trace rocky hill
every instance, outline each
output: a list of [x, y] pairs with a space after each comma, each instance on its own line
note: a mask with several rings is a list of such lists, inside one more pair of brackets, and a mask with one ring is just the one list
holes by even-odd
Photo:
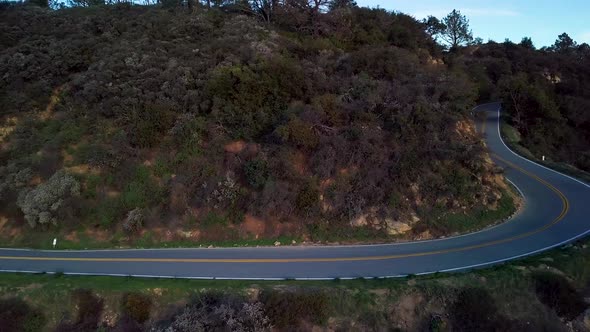
[[509, 214], [513, 208], [500, 177], [488, 159], [480, 136], [476, 133], [468, 113], [478, 97], [478, 89], [465, 72], [443, 62], [443, 51], [425, 31], [422, 23], [409, 16], [380, 9], [345, 7], [314, 14], [284, 15], [269, 23], [230, 7], [222, 8], [119, 5], [54, 10], [28, 5], [3, 5], [0, 10], [1, 200], [2, 230], [11, 244], [56, 233], [73, 243], [86, 239], [124, 245], [139, 239], [147, 242], [175, 241], [202, 242], [287, 238], [298, 241], [386, 239], [391, 237], [426, 238], [481, 227], [482, 218], [489, 210]]

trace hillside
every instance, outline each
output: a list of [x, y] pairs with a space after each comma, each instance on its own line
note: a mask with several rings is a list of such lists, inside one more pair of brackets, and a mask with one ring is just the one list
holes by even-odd
[[472, 83], [465, 71], [445, 65], [440, 48], [424, 30], [423, 24], [406, 15], [377, 9], [343, 8], [312, 16], [312, 21], [288, 14], [270, 24], [231, 9], [145, 7], [122, 4], [53, 10], [24, 5], [4, 5], [0, 11], [0, 98], [2, 123], [1, 178], [0, 190], [2, 229], [7, 245], [45, 246], [53, 236], [81, 246], [114, 245], [153, 245], [161, 242], [195, 244], [283, 239], [287, 241], [347, 241], [401, 238], [428, 238], [482, 227], [511, 214], [514, 208], [506, 187], [487, 156], [481, 139], [468, 115], [478, 96], [477, 84]]
[[[590, 171], [590, 91], [590, 46], [584, 43], [579, 45], [565, 33], [558, 37], [554, 45], [536, 50], [530, 39], [524, 38], [519, 44], [508, 41], [501, 43], [491, 42], [465, 50], [464, 58], [460, 60], [478, 86], [481, 100], [502, 100], [508, 116], [507, 122], [518, 134], [517, 141], [528, 150], [519, 151], [537, 159], [544, 155], [549, 160], [568, 163], [586, 172]], [[585, 176], [577, 172], [576, 176]]]

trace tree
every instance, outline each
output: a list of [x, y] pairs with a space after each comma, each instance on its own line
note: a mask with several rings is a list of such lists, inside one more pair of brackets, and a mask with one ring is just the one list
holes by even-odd
[[444, 25], [444, 29], [441, 31], [440, 36], [443, 41], [447, 43], [451, 51], [455, 50], [461, 45], [469, 43], [473, 40], [472, 32], [469, 28], [469, 20], [463, 15], [461, 15], [460, 11], [454, 9], [454, 10], [445, 17], [442, 22]]
[[270, 22], [276, 9], [278, 6], [278, 0], [254, 0], [249, 2], [252, 9], [262, 20], [266, 22]]
[[529, 37], [523, 37], [519, 45], [523, 47], [531, 50], [535, 50], [535, 47], [533, 43], [531, 38]]
[[425, 27], [425, 31], [433, 38], [436, 40], [436, 36], [444, 31], [445, 27], [445, 25], [437, 18], [433, 16], [428, 16], [428, 18], [423, 20], [422, 23]]
[[567, 53], [571, 51], [573, 49], [577, 47], [577, 43], [566, 33], [565, 32], [558, 36], [558, 38], [553, 46], [553, 50], [560, 53]]
[[41, 184], [34, 189], [21, 191], [18, 198], [17, 204], [21, 209], [28, 223], [33, 227], [39, 224], [57, 224], [57, 215], [60, 209], [65, 206], [68, 199], [75, 196], [79, 196], [80, 192], [80, 186], [77, 180], [72, 176], [63, 171], [59, 171], [52, 176], [49, 180]]
[[328, 6], [330, 11], [340, 9], [349, 9], [354, 8], [358, 6], [355, 0], [331, 0]]
[[48, 8], [49, 6], [50, 5], [48, 0], [28, 0], [26, 3], [37, 6], [45, 8]]
[[68, 0], [68, 2], [69, 6], [74, 7], [88, 7], [104, 5], [106, 1], [102, 0]]
[[579, 56], [582, 60], [589, 59], [590, 59], [590, 45], [587, 44], [587, 43], [583, 43], [579, 45], [577, 49], [577, 52]]

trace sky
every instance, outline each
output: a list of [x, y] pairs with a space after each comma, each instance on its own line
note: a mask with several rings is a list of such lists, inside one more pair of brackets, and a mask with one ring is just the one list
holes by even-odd
[[567, 32], [569, 36], [579, 43], [585, 42], [590, 44], [590, 0], [447, 0], [356, 0], [359, 6], [376, 7], [403, 12], [419, 19], [432, 15], [441, 19], [454, 9], [458, 9], [468, 17], [474, 37], [480, 37], [485, 41], [490, 39], [501, 43], [507, 38], [514, 42], [519, 42], [524, 36], [531, 37], [536, 47], [553, 45], [559, 34]]

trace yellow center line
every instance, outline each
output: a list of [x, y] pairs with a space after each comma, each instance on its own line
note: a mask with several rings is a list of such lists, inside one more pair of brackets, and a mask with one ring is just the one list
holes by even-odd
[[35, 257], [27, 256], [23, 257], [15, 256], [0, 256], [0, 260], [44, 261], [66, 261], [89, 262], [133, 262], [166, 263], [280, 263], [337, 262], [366, 261], [388, 260], [426, 256], [459, 252], [482, 248], [513, 241], [531, 236], [544, 231], [558, 223], [565, 217], [569, 210], [569, 202], [563, 193], [546, 181], [497, 155], [493, 155], [498, 159], [517, 170], [541, 183], [557, 194], [562, 202], [562, 212], [551, 222], [538, 229], [507, 238], [464, 247], [431, 251], [403, 254], [357, 257], [314, 258], [260, 258], [247, 259], [199, 258], [94, 258], [72, 257]]

